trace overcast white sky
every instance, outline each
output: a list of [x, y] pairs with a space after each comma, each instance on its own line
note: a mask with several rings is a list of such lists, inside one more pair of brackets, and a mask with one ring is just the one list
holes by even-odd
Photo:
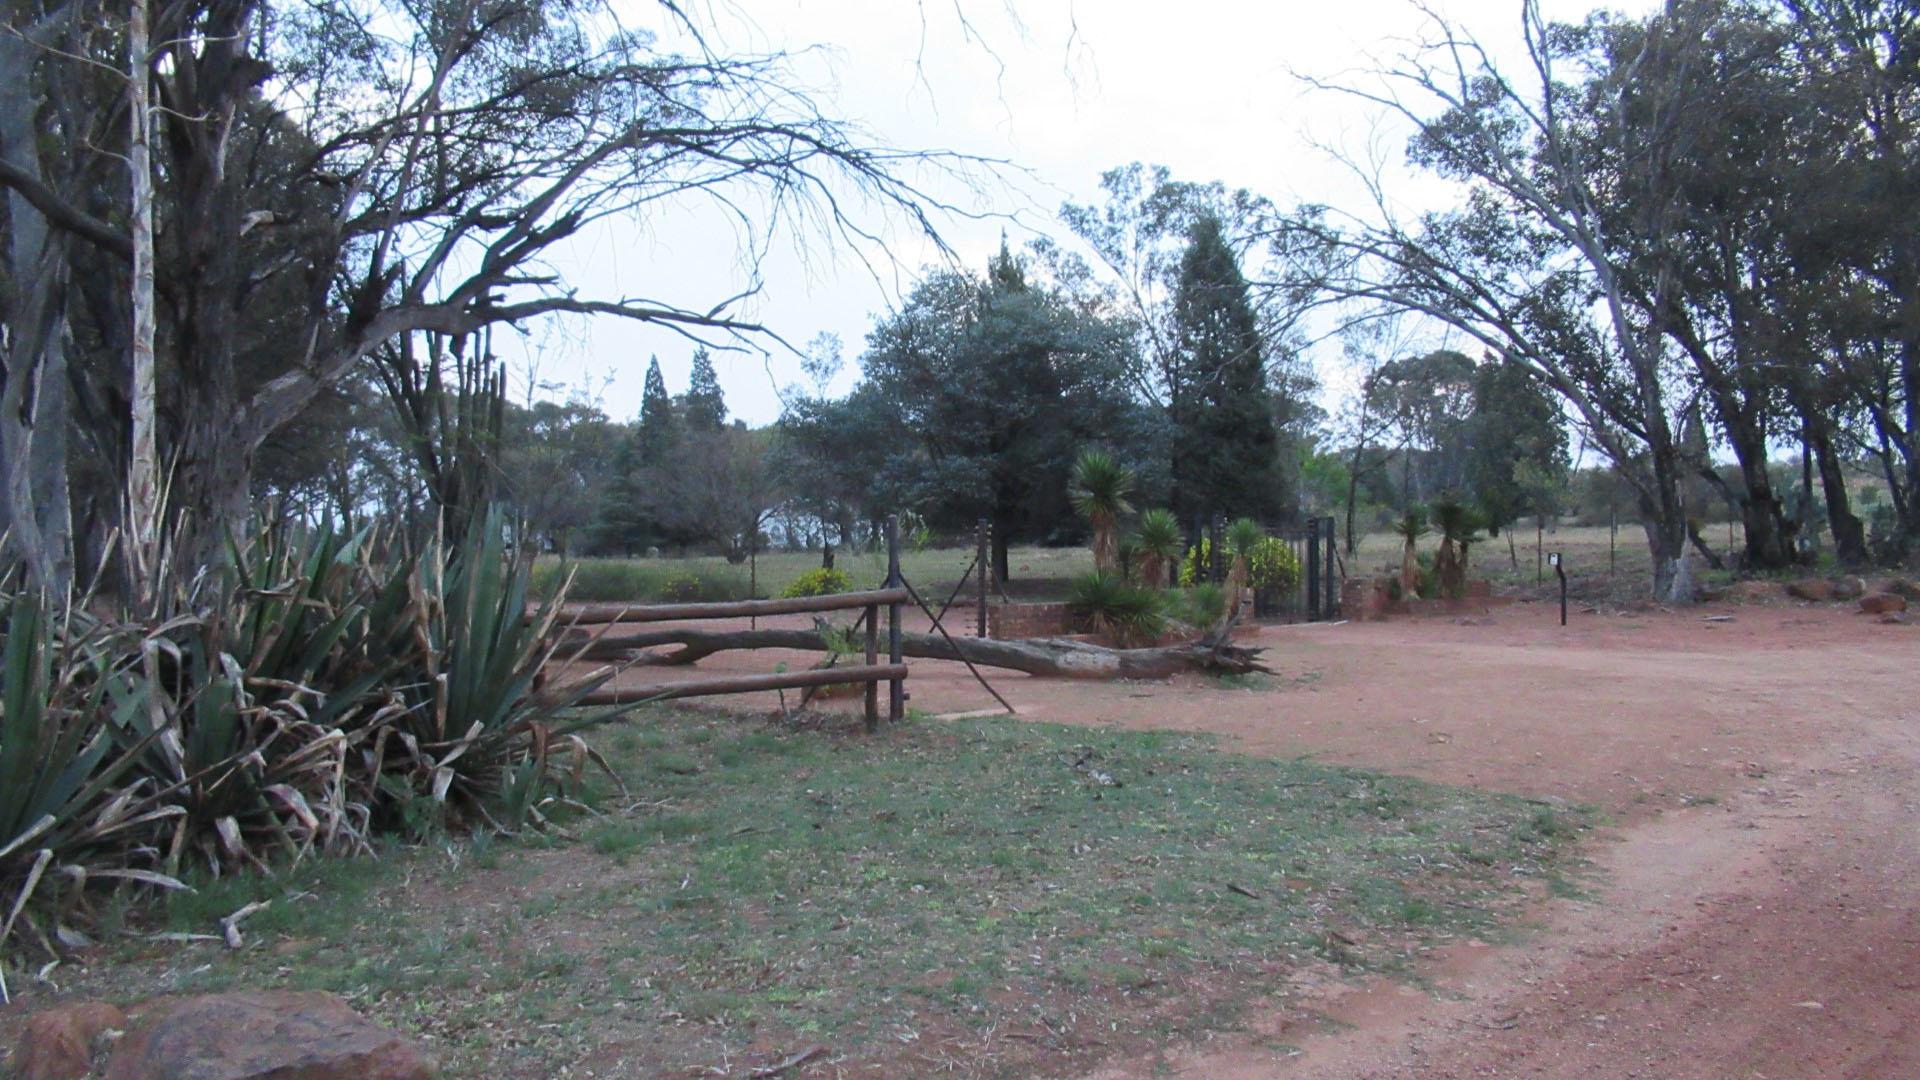
[[[1065, 234], [1052, 219], [1062, 200], [1094, 201], [1102, 171], [1135, 160], [1167, 165], [1177, 178], [1251, 188], [1283, 206], [1302, 200], [1350, 205], [1361, 196], [1344, 169], [1313, 143], [1364, 148], [1369, 139], [1385, 139], [1396, 162], [1405, 134], [1388, 131], [1348, 100], [1306, 90], [1293, 73], [1357, 77], [1403, 50], [1426, 19], [1408, 0], [1348, 0], [1339, 4], [1197, 0], [959, 0], [973, 31], [959, 21], [955, 0], [770, 0], [745, 9], [718, 4], [706, 11], [721, 47], [758, 50], [823, 48], [795, 62], [826, 115], [860, 123], [888, 146], [958, 150], [1011, 162], [1023, 170], [975, 197], [956, 185], [940, 194], [1000, 218], [941, 221], [943, 236], [969, 266], [981, 267], [1005, 228], [1016, 247], [1038, 232]], [[847, 388], [874, 314], [886, 311], [937, 252], [903, 223], [893, 223], [887, 251], [868, 252], [869, 262], [814, 239], [802, 253], [781, 244], [762, 266], [763, 290], [741, 311], [798, 344], [823, 331], [841, 334], [849, 363], [834, 388]], [[584, 295], [649, 295], [700, 309], [740, 291], [743, 276], [734, 229], [712, 212], [689, 211], [607, 224], [560, 253], [555, 265]], [[617, 419], [636, 414], [648, 356], [658, 354], [670, 390], [684, 390], [693, 346], [672, 334], [616, 320], [572, 321], [533, 327], [518, 344], [496, 337], [496, 348], [514, 360], [523, 389], [528, 359], [550, 398], [585, 391]], [[796, 359], [776, 352], [719, 354], [719, 376], [734, 414], [758, 425], [780, 414], [776, 387], [803, 382]], [[1434, 0], [1448, 18], [1504, 51], [1517, 41], [1519, 0]], [[1579, 0], [1546, 0], [1549, 15], [1574, 20], [1596, 5]], [[1323, 370], [1338, 364], [1337, 349], [1315, 357]], [[1605, 6], [1644, 9], [1650, 0]]]

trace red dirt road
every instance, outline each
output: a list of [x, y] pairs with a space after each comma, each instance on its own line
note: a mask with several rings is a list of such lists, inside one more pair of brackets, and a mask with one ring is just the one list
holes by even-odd
[[[1581, 614], [1563, 631], [1545, 606], [1521, 605], [1470, 619], [1270, 628], [1257, 634], [1282, 678], [1269, 688], [1228, 690], [1207, 680], [1089, 685], [998, 674], [993, 681], [1026, 717], [1057, 722], [1216, 731], [1248, 753], [1299, 755], [1599, 806], [1615, 823], [1591, 851], [1599, 870], [1585, 898], [1547, 902], [1518, 946], [1458, 948], [1429, 978], [1433, 993], [1388, 981], [1322, 988], [1311, 1010], [1293, 1004], [1236, 1033], [1095, 1073], [1100, 1080], [1142, 1077], [1890, 1077], [1920, 1076], [1920, 626], [1885, 625], [1837, 608], [1747, 607], [1621, 616]], [[911, 684], [917, 709], [949, 713], [993, 704], [959, 666], [916, 661]], [[768, 670], [772, 658], [712, 657], [702, 670]]]

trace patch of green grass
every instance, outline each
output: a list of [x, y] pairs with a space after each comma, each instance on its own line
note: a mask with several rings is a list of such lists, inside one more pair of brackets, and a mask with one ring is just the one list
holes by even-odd
[[[455, 1074], [550, 1074], [604, 1045], [647, 1046], [640, 1073], [678, 1071], [713, 1060], [711, 1039], [818, 1038], [859, 1059], [930, 1023], [977, 1031], [1008, 1023], [1080, 1024], [1088, 1033], [1141, 1024], [1170, 1040], [1231, 1023], [1299, 965], [1320, 958], [1354, 970], [1397, 970], [1423, 941], [1492, 931], [1526, 899], [1520, 881], [1555, 877], [1586, 820], [1581, 812], [1352, 769], [1224, 754], [1202, 736], [1098, 731], [1001, 719], [907, 723], [875, 737], [770, 728], [705, 714], [651, 709], [606, 741], [632, 788], [633, 809], [576, 822], [577, 841], [442, 842], [373, 859], [317, 863], [296, 882], [305, 899], [254, 917], [244, 952], [204, 947], [93, 968], [119, 994], [240, 984], [326, 988], [434, 1038]], [[171, 901], [169, 923], [201, 932], [248, 900], [296, 886], [246, 876]]]
[[[760, 552], [753, 573], [746, 565], [729, 563], [720, 556], [641, 558], [580, 558], [564, 563], [554, 558], [542, 558], [535, 563], [532, 585], [538, 596], [550, 596], [565, 567], [576, 574], [569, 598], [574, 601], [713, 600], [742, 598], [750, 591], [762, 596], [777, 596], [795, 580], [820, 568], [819, 552]], [[1049, 548], [1019, 547], [1008, 552], [1012, 579], [1008, 586], [1021, 598], [1062, 598], [1072, 577], [1093, 568], [1090, 551], [1084, 547]], [[942, 548], [902, 549], [902, 573], [924, 593], [944, 597], [967, 569], [975, 554], [970, 545]], [[854, 589], [876, 588], [886, 579], [886, 561], [884, 550], [853, 552], [842, 549], [836, 553], [836, 568], [847, 573]]]

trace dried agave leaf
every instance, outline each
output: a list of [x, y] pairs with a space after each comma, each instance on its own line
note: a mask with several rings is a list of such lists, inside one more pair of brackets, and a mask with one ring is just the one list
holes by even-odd
[[219, 818], [215, 823], [216, 831], [223, 847], [230, 856], [237, 860], [243, 857], [246, 849], [241, 837], [239, 825], [232, 815]]

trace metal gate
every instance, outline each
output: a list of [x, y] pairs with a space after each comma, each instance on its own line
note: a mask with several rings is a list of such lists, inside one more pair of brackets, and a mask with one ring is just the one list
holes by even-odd
[[[1298, 571], [1291, 586], [1254, 590], [1253, 618], [1258, 621], [1280, 623], [1327, 621], [1339, 618], [1341, 585], [1337, 570], [1334, 517], [1319, 517], [1300, 522], [1263, 526], [1267, 534], [1286, 546]], [[1211, 551], [1215, 553], [1209, 575], [1216, 582], [1224, 582], [1229, 561], [1224, 556], [1225, 519], [1218, 517], [1195, 531], [1209, 537]]]

